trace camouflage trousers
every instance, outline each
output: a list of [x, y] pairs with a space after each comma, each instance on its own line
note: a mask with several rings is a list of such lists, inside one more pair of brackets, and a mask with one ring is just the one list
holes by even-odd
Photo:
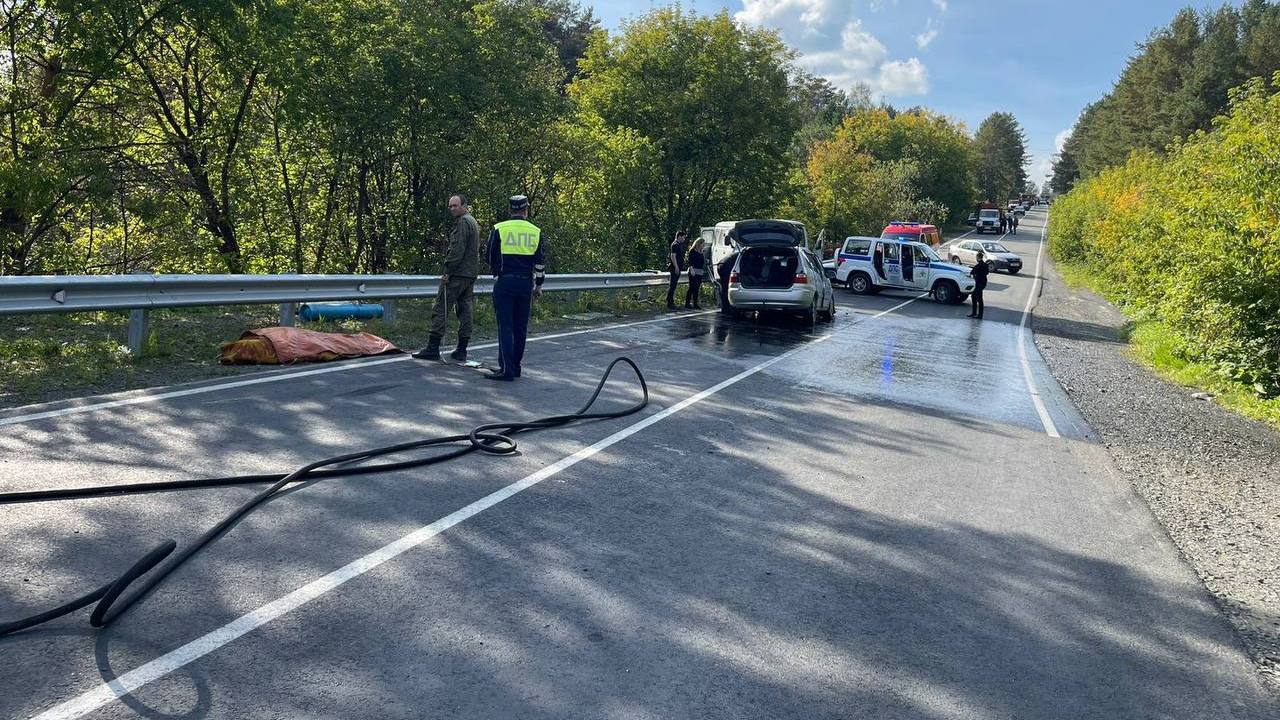
[[470, 338], [473, 328], [474, 288], [475, 278], [451, 277], [441, 286], [433, 307], [430, 334], [435, 337], [443, 338], [447, 331], [448, 316], [456, 311], [458, 322], [458, 338], [461, 340]]

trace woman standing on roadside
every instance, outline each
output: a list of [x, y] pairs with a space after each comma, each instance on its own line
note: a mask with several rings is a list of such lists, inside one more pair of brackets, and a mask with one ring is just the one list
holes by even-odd
[[689, 282], [684, 303], [685, 309], [701, 309], [700, 302], [700, 286], [706, 275], [706, 259], [702, 251], [704, 240], [700, 237], [693, 244], [688, 254]]

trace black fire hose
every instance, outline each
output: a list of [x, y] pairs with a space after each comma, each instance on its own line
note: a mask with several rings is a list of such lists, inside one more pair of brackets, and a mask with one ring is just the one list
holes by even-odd
[[[619, 357], [609, 364], [586, 404], [574, 413], [518, 422], [484, 424], [465, 434], [423, 439], [342, 455], [313, 462], [287, 474], [258, 474], [218, 478], [5, 493], [0, 493], [0, 505], [6, 504], [259, 483], [272, 484], [232, 511], [176, 554], [177, 542], [166, 539], [147, 553], [116, 579], [78, 598], [55, 608], [21, 619], [0, 624], [0, 637], [30, 628], [97, 602], [90, 618], [91, 626], [102, 627], [110, 623], [143, 598], [191, 556], [215, 540], [230, 527], [290, 484], [325, 478], [394, 471], [436, 464], [478, 451], [499, 456], [514, 453], [518, 447], [512, 436], [524, 432], [559, 427], [582, 421], [620, 418], [639, 412], [649, 405], [649, 392], [645, 378], [636, 363], [625, 357]], [[641, 401], [629, 407], [612, 412], [590, 412], [614, 369], [621, 362], [634, 371], [642, 392]], [[331, 466], [363, 462], [374, 458], [422, 448], [448, 445], [460, 445], [450, 451], [426, 457], [372, 465], [360, 465], [321, 469]], [[121, 595], [140, 578], [138, 586], [121, 600]]]

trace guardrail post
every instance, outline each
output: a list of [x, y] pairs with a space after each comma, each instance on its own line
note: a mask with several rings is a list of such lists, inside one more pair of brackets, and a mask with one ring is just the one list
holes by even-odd
[[130, 320], [128, 330], [128, 345], [131, 356], [137, 358], [143, 355], [149, 332], [149, 324], [148, 311], [144, 308], [135, 308], [130, 310]]
[[383, 313], [382, 320], [385, 325], [391, 325], [395, 323], [397, 318], [396, 307], [396, 299], [382, 299]]
[[280, 319], [279, 326], [290, 327], [295, 325], [296, 303], [290, 302], [285, 303], [280, 303]]

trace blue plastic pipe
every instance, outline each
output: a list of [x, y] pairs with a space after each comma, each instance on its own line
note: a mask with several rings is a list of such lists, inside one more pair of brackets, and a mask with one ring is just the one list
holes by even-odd
[[383, 306], [379, 304], [333, 303], [307, 303], [302, 305], [299, 310], [299, 317], [304, 321], [324, 320], [369, 319], [381, 318], [383, 314]]

